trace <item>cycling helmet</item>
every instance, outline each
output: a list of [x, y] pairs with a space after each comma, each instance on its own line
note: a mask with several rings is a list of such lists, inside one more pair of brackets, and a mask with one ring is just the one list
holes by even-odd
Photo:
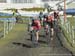
[[43, 15], [43, 12], [38, 13], [41, 15]]
[[43, 17], [46, 18], [48, 17], [48, 14], [44, 14]]

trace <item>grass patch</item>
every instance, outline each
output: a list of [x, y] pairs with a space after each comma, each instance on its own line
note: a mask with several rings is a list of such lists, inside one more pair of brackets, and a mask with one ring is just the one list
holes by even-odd
[[71, 17], [67, 18], [70, 22], [72, 26], [75, 26], [75, 17]]
[[0, 22], [0, 32], [2, 32], [4, 28], [4, 24], [1, 20]]
[[68, 7], [73, 8], [75, 8], [75, 3], [72, 3], [68, 5]]
[[[27, 11], [45, 11], [45, 8], [33, 7], [35, 8], [23, 8], [20, 10]], [[12, 9], [4, 9], [8, 11], [10, 10], [16, 12], [18, 10], [14, 8], [10, 8]]]
[[23, 24], [21, 23], [16, 23], [16, 24], [13, 29], [8, 33], [10, 34], [7, 34], [5, 38], [1, 38], [0, 41], [0, 47], [5, 46], [14, 40], [14, 39], [21, 38], [20, 36], [25, 32], [26, 32], [27, 28], [27, 24], [25, 22], [28, 20], [25, 20]]
[[[13, 16], [0, 16], [0, 18], [11, 18], [15, 16]], [[29, 16], [18, 16], [21, 18], [29, 18]]]
[[[71, 29], [73, 25], [75, 29], [75, 18], [74, 17], [70, 17], [69, 19], [68, 17], [68, 21], [70, 21], [71, 27], [70, 25]], [[70, 42], [71, 42], [73, 47], [75, 47], [74, 43], [73, 45], [73, 39], [72, 41], [73, 37], [70, 38], [70, 36], [68, 38]], [[69, 34], [67, 35], [71, 35], [70, 34], [72, 35], [73, 34], [71, 33]], [[74, 31], [73, 28], [72, 30]], [[75, 31], [74, 34], [75, 36]], [[75, 39], [74, 38], [74, 40], [75, 40]]]
[[0, 16], [0, 18], [12, 18], [12, 16]]
[[23, 30], [24, 32], [27, 28], [24, 27], [27, 25], [23, 24], [16, 24], [14, 28], [12, 28], [14, 29], [10, 31], [9, 34], [7, 34], [5, 38], [0, 39], [0, 46], [2, 46], [6, 45], [10, 42], [17, 38], [19, 38], [19, 37], [22, 33]]
[[27, 11], [45, 11], [45, 8], [40, 8], [34, 7], [36, 8], [24, 8], [20, 10]]

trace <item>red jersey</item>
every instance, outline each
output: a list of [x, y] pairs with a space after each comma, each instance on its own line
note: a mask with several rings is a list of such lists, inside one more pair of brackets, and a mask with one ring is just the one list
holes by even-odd
[[33, 28], [37, 30], [39, 30], [41, 28], [41, 24], [39, 20], [34, 20], [34, 24]]
[[54, 19], [55, 18], [51, 15], [49, 16], [48, 17], [47, 22], [52, 22]]

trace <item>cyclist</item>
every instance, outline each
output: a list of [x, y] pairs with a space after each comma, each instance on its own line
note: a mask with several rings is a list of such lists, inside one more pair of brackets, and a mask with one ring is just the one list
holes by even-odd
[[22, 15], [18, 12], [17, 8], [13, 13], [14, 17], [15, 15], [16, 23], [20, 22], [23, 23], [23, 20], [20, 16]]
[[43, 12], [40, 12], [39, 14], [39, 18], [42, 26], [43, 22]]
[[35, 17], [33, 18], [36, 18], [32, 20], [31, 28], [31, 32], [32, 30], [36, 30], [36, 43], [34, 44], [38, 44], [39, 34], [39, 30], [41, 29], [41, 25], [40, 20]]
[[43, 17], [43, 12], [40, 12], [39, 15], [40, 21], [44, 20], [42, 19]]
[[54, 23], [55, 25], [58, 20], [59, 18], [59, 12], [56, 10], [54, 10]]
[[54, 17], [51, 13], [51, 15], [46, 16], [44, 20], [44, 21], [46, 24], [45, 23], [45, 28], [48, 28], [48, 24], [51, 28], [51, 31], [52, 37], [54, 33], [53, 29], [53, 25]]
[[54, 21], [54, 17], [52, 13], [50, 16], [49, 14], [47, 21], [49, 25], [50, 23], [51, 29], [51, 33], [53, 37], [54, 34], [53, 25]]
[[48, 16], [49, 15], [45, 14], [43, 16], [44, 20], [43, 18], [43, 27], [45, 27], [47, 23], [46, 20]]
[[[52, 34], [48, 36], [52, 36], [54, 35], [54, 26], [53, 28], [54, 22], [54, 16], [52, 12], [49, 16], [49, 14], [44, 15], [44, 22], [43, 20], [44, 24], [44, 28], [46, 29], [46, 35], [48, 34]], [[50, 31], [51, 31], [50, 33], [48, 27], [50, 27]], [[52, 38], [47, 38], [53, 40], [53, 38], [51, 37]], [[51, 41], [49, 40], [48, 40], [49, 42]]]
[[28, 29], [29, 33], [31, 30], [30, 29], [32, 22], [34, 18], [32, 17], [29, 18]]

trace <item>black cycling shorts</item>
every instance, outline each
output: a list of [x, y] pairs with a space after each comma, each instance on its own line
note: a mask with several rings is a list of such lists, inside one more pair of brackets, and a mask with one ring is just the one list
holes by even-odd
[[55, 23], [52, 22], [47, 22], [48, 25], [52, 28], [53, 28], [53, 24]]

